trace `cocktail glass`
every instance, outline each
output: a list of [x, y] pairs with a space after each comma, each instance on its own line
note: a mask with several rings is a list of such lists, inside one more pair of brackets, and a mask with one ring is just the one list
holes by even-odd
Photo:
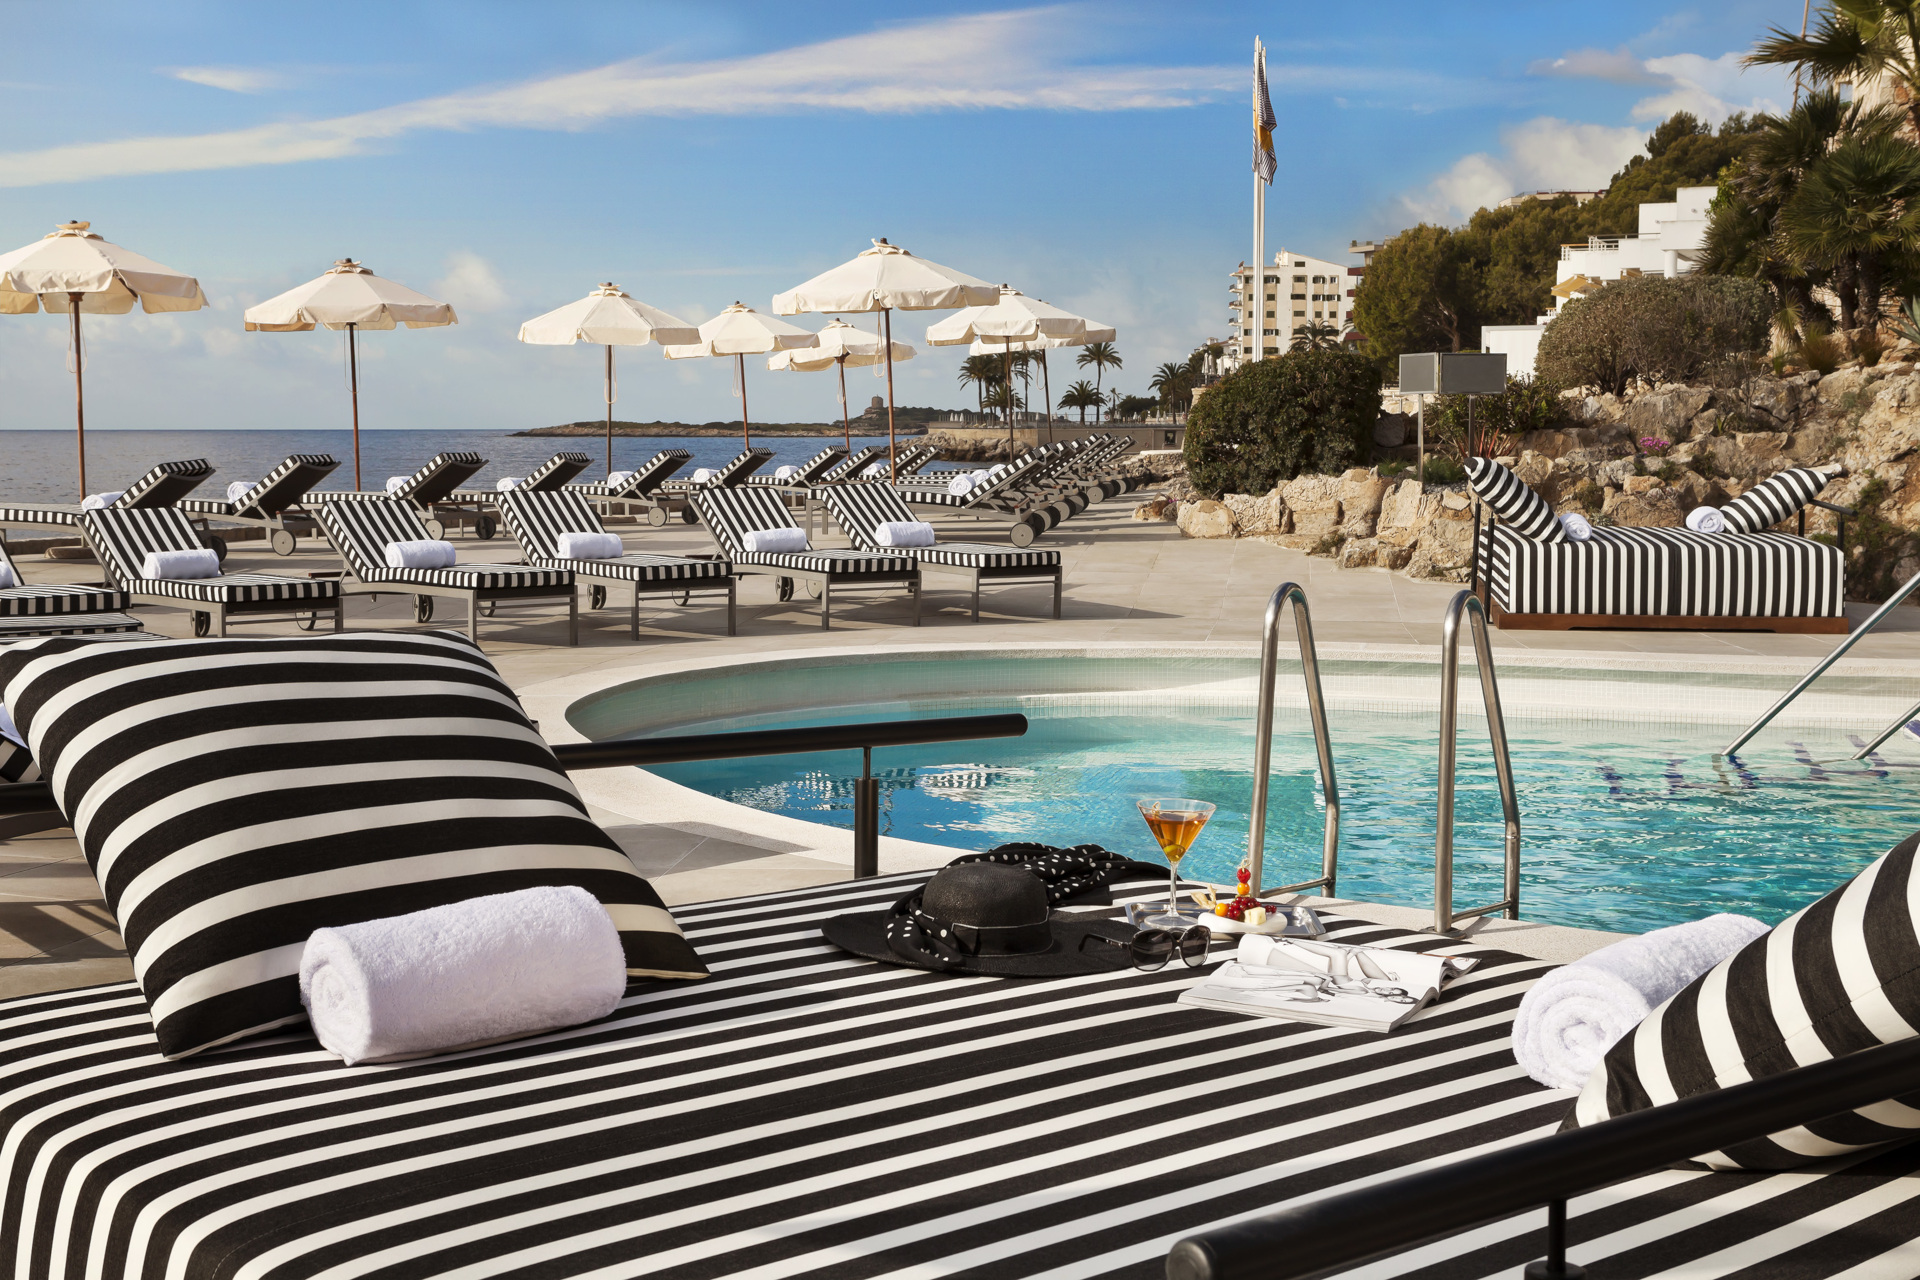
[[1215, 811], [1215, 805], [1193, 798], [1144, 798], [1137, 802], [1142, 815], [1170, 866], [1169, 894], [1166, 914], [1147, 918], [1147, 926], [1165, 928], [1184, 928], [1195, 923], [1196, 917], [1182, 914], [1179, 910], [1177, 896], [1178, 865]]

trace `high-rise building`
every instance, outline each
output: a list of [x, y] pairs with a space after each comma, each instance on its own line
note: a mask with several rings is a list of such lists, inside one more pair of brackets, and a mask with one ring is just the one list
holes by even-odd
[[1227, 365], [1229, 369], [1252, 358], [1255, 328], [1263, 335], [1262, 351], [1269, 355], [1288, 350], [1296, 329], [1310, 323], [1330, 324], [1344, 336], [1353, 328], [1353, 296], [1363, 270], [1280, 249], [1256, 288], [1253, 271], [1243, 261], [1232, 274]]

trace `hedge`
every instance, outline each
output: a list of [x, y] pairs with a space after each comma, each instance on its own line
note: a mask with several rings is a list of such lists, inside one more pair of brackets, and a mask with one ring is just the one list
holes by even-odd
[[1299, 351], [1244, 365], [1204, 391], [1188, 415], [1184, 454], [1190, 481], [1201, 494], [1264, 493], [1303, 473], [1336, 474], [1371, 458], [1372, 432], [1380, 413], [1380, 374], [1374, 363], [1350, 351]]

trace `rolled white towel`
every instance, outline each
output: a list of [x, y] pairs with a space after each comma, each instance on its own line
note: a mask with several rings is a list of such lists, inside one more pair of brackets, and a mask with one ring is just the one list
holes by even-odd
[[240, 499], [254, 488], [254, 482], [236, 481], [228, 485], [226, 491], [226, 501], [230, 504], [238, 503]]
[[947, 489], [950, 494], [960, 496], [970, 492], [979, 482], [978, 476], [973, 473], [959, 473], [948, 481]]
[[604, 906], [578, 886], [543, 886], [473, 899], [398, 916], [314, 931], [306, 943], [299, 970], [301, 998], [322, 1047], [352, 1064], [413, 1058], [529, 1036], [605, 1017], [618, 1006], [626, 986], [626, 961], [618, 932]]
[[1574, 542], [1583, 542], [1591, 540], [1593, 536], [1593, 528], [1585, 516], [1576, 512], [1567, 512], [1557, 517], [1567, 537]]
[[558, 536], [557, 549], [559, 558], [568, 559], [606, 560], [620, 558], [624, 553], [624, 547], [620, 536], [607, 532], [563, 532]]
[[703, 484], [712, 479], [717, 473], [715, 469], [709, 468], [697, 468], [692, 474], [692, 482], [696, 484]]
[[1699, 506], [1690, 511], [1685, 520], [1685, 524], [1688, 529], [1696, 532], [1708, 534], [1718, 534], [1726, 532], [1726, 525], [1723, 515], [1719, 508], [1710, 506]]
[[511, 491], [523, 482], [524, 478], [512, 477], [502, 477], [496, 484], [496, 491], [501, 492]]
[[885, 476], [888, 470], [887, 462], [876, 461], [865, 468], [861, 473], [863, 478], [879, 478]]
[[146, 580], [183, 579], [203, 579], [219, 577], [221, 573], [219, 558], [214, 550], [207, 548], [154, 551], [146, 553], [142, 562], [141, 577]]
[[748, 530], [743, 535], [743, 544], [748, 552], [798, 553], [810, 550], [810, 544], [805, 531], [796, 527], [769, 530]]
[[384, 489], [387, 494], [393, 494], [411, 478], [407, 476], [392, 476], [385, 481]]
[[988, 480], [992, 475], [995, 469], [989, 468], [976, 468], [970, 474], [974, 477], [976, 481], [983, 481]]
[[10, 588], [21, 584], [19, 584], [10, 565], [0, 560], [0, 589]]
[[618, 488], [631, 480], [635, 473], [629, 470], [611, 472], [607, 478], [606, 482], [609, 487]]
[[452, 543], [444, 540], [404, 540], [387, 543], [384, 552], [386, 566], [398, 569], [441, 569], [455, 567], [458, 552]]
[[775, 479], [788, 479], [799, 475], [799, 467], [792, 465], [784, 465], [777, 468], [773, 474]]
[[97, 510], [107, 508], [123, 496], [124, 491], [106, 491], [85, 496], [80, 506], [85, 510]]
[[900, 548], [919, 547], [932, 547], [935, 543], [935, 531], [930, 523], [918, 521], [897, 522], [890, 521], [880, 523], [876, 530], [876, 540], [880, 546]]
[[24, 738], [3, 705], [0, 705], [0, 737], [13, 742], [17, 745], [27, 747]]
[[1656, 1008], [1720, 962], [1770, 930], [1760, 921], [1739, 915], [1719, 914], [1688, 923], [1656, 930], [1622, 941], [1545, 974], [1521, 999], [1512, 1033], [1516, 1060], [1532, 1079], [1555, 1088], [1582, 1088], [1605, 1054]]

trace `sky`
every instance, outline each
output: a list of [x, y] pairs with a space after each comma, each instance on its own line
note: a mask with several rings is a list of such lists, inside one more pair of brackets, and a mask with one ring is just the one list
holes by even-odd
[[[1118, 328], [1121, 389], [1143, 393], [1154, 368], [1227, 331], [1229, 272], [1252, 251], [1250, 80], [1254, 37], [1267, 43], [1280, 167], [1267, 204], [1267, 246], [1348, 262], [1347, 245], [1423, 221], [1452, 222], [1519, 190], [1602, 187], [1662, 117], [1682, 108], [1709, 119], [1787, 105], [1789, 78], [1737, 64], [1768, 25], [1799, 26], [1798, 5], [1731, 0], [1690, 8], [1644, 3], [1157, 4], [573, 3], [90, 4], [82, 8], [0, 0], [10, 54], [0, 68], [0, 253], [28, 244], [69, 218], [200, 281], [211, 305], [198, 313], [86, 317], [89, 429], [344, 428], [349, 411], [340, 334], [243, 332], [243, 309], [313, 278], [342, 256], [455, 305], [458, 326], [362, 336], [361, 407], [364, 428], [513, 429], [602, 416], [602, 347], [521, 345], [518, 324], [608, 282], [695, 325], [737, 300], [769, 312], [772, 296], [852, 257], [875, 238]], [[65, 315], [0, 316], [0, 429], [64, 429], [74, 418]], [[737, 420], [730, 360], [664, 361], [653, 345], [619, 352], [621, 419]], [[926, 348], [924, 328], [948, 312], [895, 313], [894, 337], [920, 349], [897, 373], [897, 403], [961, 408], [973, 400], [956, 376], [965, 348]], [[839, 412], [831, 374], [771, 373], [749, 360], [748, 391], [755, 421], [825, 420]], [[885, 385], [861, 369], [847, 379], [856, 409]], [[1056, 399], [1072, 373], [1056, 355]]]

